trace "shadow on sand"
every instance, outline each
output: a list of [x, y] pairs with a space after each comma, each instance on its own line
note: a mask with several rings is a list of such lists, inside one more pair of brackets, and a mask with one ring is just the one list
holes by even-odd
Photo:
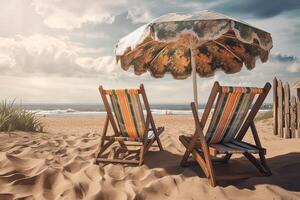
[[[233, 158], [226, 164], [220, 164], [218, 163], [214, 164], [215, 174], [218, 175], [231, 175], [233, 176], [237, 174], [250, 173], [257, 174], [257, 176], [252, 178], [246, 179], [239, 179], [227, 181], [218, 181], [218, 185], [222, 187], [226, 187], [232, 185], [240, 189], [246, 189], [255, 190], [255, 185], [263, 184], [274, 185], [281, 187], [289, 191], [300, 191], [300, 153], [290, 153], [273, 157], [267, 159], [267, 163], [271, 169], [273, 175], [269, 177], [262, 177], [258, 171], [247, 159], [243, 157], [237, 158]], [[177, 175], [181, 174], [186, 177], [198, 176], [201, 178], [206, 178], [203, 173], [201, 169], [195, 162], [188, 167], [182, 168], [179, 164], [181, 160], [182, 156], [167, 151], [155, 152], [150, 151], [146, 155], [144, 164], [151, 168], [161, 168], [165, 169], [168, 174], [173, 175]], [[209, 182], [206, 183], [209, 185]]]

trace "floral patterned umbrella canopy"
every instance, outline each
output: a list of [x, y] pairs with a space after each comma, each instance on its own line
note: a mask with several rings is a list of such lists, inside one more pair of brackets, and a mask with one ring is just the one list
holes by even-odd
[[221, 70], [227, 73], [234, 73], [239, 72], [244, 64], [248, 70], [254, 69], [257, 57], [263, 62], [266, 62], [272, 45], [272, 39], [270, 33], [264, 31], [239, 20], [224, 15], [219, 13], [207, 11], [201, 11], [194, 13], [171, 13], [164, 15], [141, 27], [119, 40], [115, 50], [117, 61], [121, 63], [122, 69], [127, 70], [132, 66], [136, 75], [149, 71], [153, 77], [158, 78], [163, 77], [165, 73], [171, 73], [175, 79], [184, 79], [193, 74], [194, 97], [195, 102], [198, 102], [197, 97], [196, 73], [202, 77], [209, 77], [214, 75], [215, 71]]

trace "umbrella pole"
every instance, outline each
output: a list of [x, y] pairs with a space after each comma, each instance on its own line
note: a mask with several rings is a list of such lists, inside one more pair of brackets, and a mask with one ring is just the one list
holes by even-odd
[[193, 83], [193, 87], [194, 101], [196, 106], [197, 112], [198, 110], [198, 100], [197, 85], [197, 79], [196, 66], [194, 58], [194, 49], [191, 48], [190, 50], [191, 58], [192, 74]]

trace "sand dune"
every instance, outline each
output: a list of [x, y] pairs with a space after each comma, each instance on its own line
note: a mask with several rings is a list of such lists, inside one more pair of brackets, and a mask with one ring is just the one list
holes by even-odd
[[[229, 182], [219, 182], [220, 186], [212, 188], [197, 165], [186, 168], [180, 168], [179, 163], [184, 150], [177, 137], [182, 134], [191, 134], [194, 128], [193, 119], [189, 116], [155, 116], [156, 123], [165, 127], [165, 132], [161, 138], [165, 151], [161, 152], [153, 151], [146, 155], [145, 164], [140, 167], [117, 165], [107, 165], [103, 167], [93, 164], [94, 155], [97, 150], [101, 131], [104, 121], [103, 117], [43, 118], [47, 133], [36, 133], [16, 132], [9, 135], [5, 133], [0, 133], [0, 199], [71, 199], [179, 199], [294, 199], [300, 199], [300, 139], [283, 140], [272, 135], [272, 120], [259, 121], [257, 127], [261, 137], [262, 143], [267, 149], [267, 160], [273, 173], [272, 177], [255, 177], [245, 180], [236, 180]], [[216, 174], [232, 174], [246, 172], [256, 172], [255, 168], [244, 158], [234, 157], [228, 165], [216, 165]], [[248, 134], [247, 140], [251, 139]]]

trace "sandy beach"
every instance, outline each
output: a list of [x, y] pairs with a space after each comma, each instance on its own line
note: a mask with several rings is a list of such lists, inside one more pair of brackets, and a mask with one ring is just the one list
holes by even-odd
[[[165, 132], [161, 135], [164, 151], [152, 151], [147, 154], [143, 165], [139, 167], [132, 166], [114, 165], [110, 164], [103, 167], [93, 164], [94, 157], [97, 150], [104, 121], [104, 117], [42, 117], [45, 128], [45, 133], [14, 132], [10, 134], [0, 133], [0, 199], [80, 199], [156, 199], [241, 199], [245, 198], [250, 199], [300, 199], [300, 139], [282, 139], [272, 135], [272, 119], [258, 121], [257, 126], [262, 144], [267, 150], [267, 161], [273, 173], [272, 177], [254, 177], [246, 180], [220, 181], [218, 186], [214, 188], [209, 185], [208, 181], [204, 176], [199, 166], [195, 165], [183, 169], [179, 165], [181, 157], [184, 152], [184, 146], [178, 141], [178, 136], [184, 134], [193, 134], [194, 124], [191, 116], [169, 115], [171, 116], [154, 116], [157, 125], [165, 127]], [[256, 169], [244, 158], [236, 156], [226, 165], [216, 165], [216, 174], [231, 174], [247, 172], [256, 173]], [[245, 140], [251, 141], [248, 133]]]

